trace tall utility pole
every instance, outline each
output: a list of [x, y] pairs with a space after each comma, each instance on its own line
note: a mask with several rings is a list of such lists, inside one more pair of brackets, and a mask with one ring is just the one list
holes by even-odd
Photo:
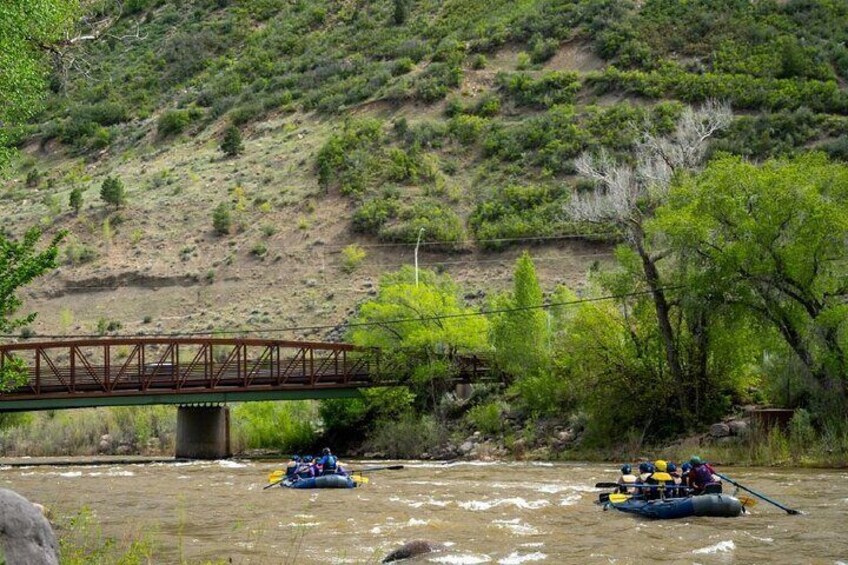
[[422, 227], [419, 231], [414, 253], [415, 275], [415, 284], [418, 288], [419, 277], [418, 264], [418, 253], [419, 247], [421, 240], [422, 235], [426, 229]]

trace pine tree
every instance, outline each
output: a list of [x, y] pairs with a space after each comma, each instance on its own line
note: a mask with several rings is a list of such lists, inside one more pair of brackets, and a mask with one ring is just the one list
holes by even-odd
[[228, 156], [233, 157], [237, 156], [244, 151], [241, 134], [238, 128], [233, 125], [226, 130], [220, 147], [223, 153]]
[[229, 205], [223, 201], [214, 209], [212, 217], [213, 223], [213, 227], [216, 233], [220, 235], [227, 235], [230, 231], [232, 222]]
[[82, 208], [83, 202], [83, 195], [82, 191], [79, 187], [75, 187], [71, 192], [69, 198], [69, 205], [73, 210], [75, 214], [79, 214], [80, 209]]
[[102, 182], [100, 194], [102, 200], [109, 204], [119, 207], [123, 205], [126, 201], [126, 196], [123, 182], [117, 177], [109, 176]]

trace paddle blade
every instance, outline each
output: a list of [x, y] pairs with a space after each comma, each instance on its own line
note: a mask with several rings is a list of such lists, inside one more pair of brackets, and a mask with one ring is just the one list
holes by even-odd
[[368, 484], [371, 480], [369, 478], [361, 475], [351, 475], [352, 478], [354, 482], [358, 485]]
[[630, 499], [631, 495], [627, 494], [619, 493], [612, 493], [609, 497], [609, 502], [614, 503], [621, 503], [625, 502]]
[[618, 488], [620, 484], [613, 482], [599, 482], [595, 484], [595, 488]]
[[282, 479], [285, 474], [284, 471], [280, 470], [276, 470], [274, 471], [268, 475], [268, 482], [270, 483], [277, 482]]
[[737, 497], [743, 507], [747, 508], [751, 508], [757, 504], [757, 500], [754, 498], [742, 495]]

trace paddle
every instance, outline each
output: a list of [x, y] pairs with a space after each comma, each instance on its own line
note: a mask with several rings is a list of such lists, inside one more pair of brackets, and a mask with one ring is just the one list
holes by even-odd
[[717, 472], [714, 472], [715, 475], [741, 489], [783, 510], [791, 515], [796, 515], [801, 514], [801, 512], [787, 507], [771, 499], [764, 495], [744, 486], [727, 476]]
[[618, 483], [612, 482], [599, 482], [595, 484], [595, 488], [617, 488], [620, 486]]
[[361, 474], [367, 472], [371, 472], [385, 470], [400, 470], [405, 467], [402, 465], [389, 465], [391, 466], [374, 467], [366, 468], [358, 470], [352, 470], [348, 472], [351, 474]]

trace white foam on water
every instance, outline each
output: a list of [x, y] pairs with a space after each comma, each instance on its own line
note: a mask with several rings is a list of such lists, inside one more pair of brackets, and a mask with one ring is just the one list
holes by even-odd
[[410, 518], [406, 524], [406, 526], [412, 527], [415, 526], [425, 525], [429, 524], [429, 520], [421, 520], [413, 518]]
[[463, 555], [450, 555], [431, 558], [428, 561], [435, 563], [443, 563], [453, 565], [476, 565], [491, 562], [491, 558], [487, 555], [480, 555], [467, 554]]
[[539, 534], [539, 530], [530, 524], [528, 523], [521, 523], [519, 518], [508, 520], [494, 520], [491, 522], [499, 528], [508, 530], [516, 535], [535, 535]]
[[581, 499], [581, 495], [577, 494], [573, 494], [562, 498], [559, 503], [559, 506], [569, 506], [577, 504]]
[[34, 475], [37, 473], [33, 471], [34, 472], [25, 472], [21, 473], [21, 476], [29, 476]]
[[221, 467], [228, 468], [242, 468], [250, 466], [246, 463], [241, 463], [236, 461], [228, 460], [219, 460], [215, 462]]
[[517, 552], [513, 552], [508, 556], [497, 561], [497, 563], [504, 565], [518, 565], [522, 563], [534, 561], [542, 561], [546, 559], [547, 555], [540, 552], [536, 552], [522, 555]]
[[177, 478], [177, 479], [182, 480], [187, 480], [192, 478], [186, 475], [179, 475]]
[[436, 481], [408, 481], [407, 484], [417, 485], [432, 486], [447, 486], [451, 483]]
[[731, 540], [725, 540], [711, 546], [695, 550], [691, 553], [698, 554], [708, 554], [723, 553], [730, 552], [735, 550], [735, 543]]
[[458, 505], [462, 508], [467, 510], [478, 511], [488, 510], [492, 508], [504, 505], [511, 505], [523, 509], [536, 510], [550, 505], [550, 501], [544, 500], [527, 501], [524, 498], [516, 497], [514, 498], [500, 499], [489, 501], [473, 501], [459, 502]]
[[284, 525], [281, 523], [281, 527], [295, 528], [300, 527], [314, 527], [323, 524], [319, 522], [302, 522], [300, 523], [292, 522]]
[[135, 473], [131, 471], [115, 470], [111, 470], [106, 473], [107, 476], [114, 477], [131, 477], [135, 476]]
[[58, 473], [58, 477], [59, 476], [67, 478], [73, 478], [80, 477], [82, 476], [82, 472], [78, 471], [69, 471], [71, 472], [66, 472]]
[[382, 529], [378, 526], [376, 526], [369, 530], [370, 533], [375, 534], [380, 534], [382, 533]]
[[553, 467], [554, 465], [553, 463], [547, 462], [535, 462], [531, 463], [532, 466], [547, 467]]
[[529, 548], [535, 548], [544, 547], [544, 543], [542, 542], [533, 542], [529, 543], [525, 543], [519, 545], [521, 546], [518, 547]]

